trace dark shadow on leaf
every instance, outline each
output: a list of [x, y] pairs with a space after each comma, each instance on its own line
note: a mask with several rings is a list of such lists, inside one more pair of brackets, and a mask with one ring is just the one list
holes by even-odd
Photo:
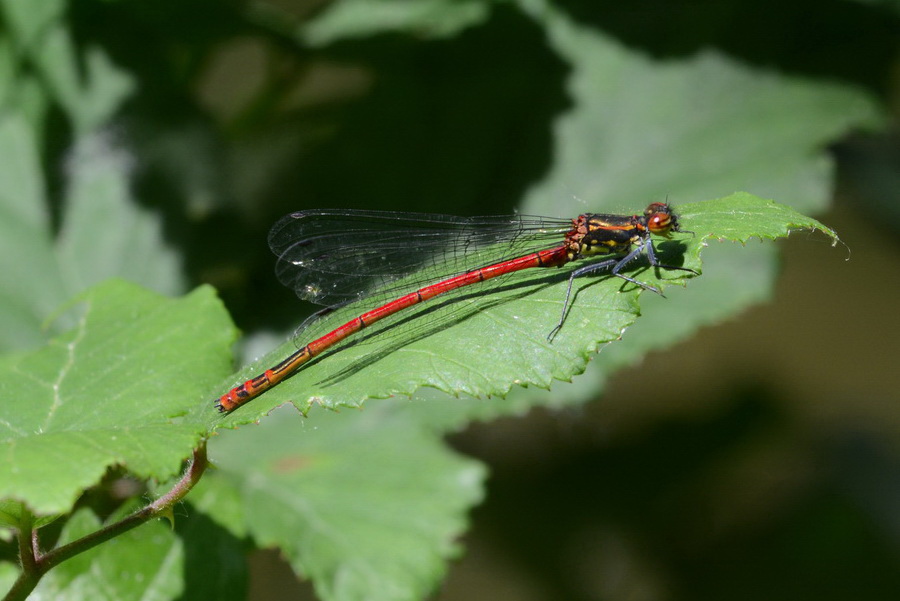
[[[519, 300], [557, 283], [565, 278], [565, 274], [537, 276], [543, 282], [536, 285], [525, 282], [519, 282], [496, 289], [494, 294], [487, 298], [478, 292], [472, 291], [430, 306], [422, 305], [420, 310], [406, 315], [399, 321], [384, 325], [401, 333], [385, 342], [383, 328], [372, 331], [361, 337], [333, 350], [339, 352], [351, 347], [372, 342], [379, 342], [379, 347], [361, 360], [316, 383], [323, 386], [333, 385], [376, 363], [395, 352], [413, 343], [427, 338], [450, 327], [459, 325], [483, 311], [514, 301]], [[456, 304], [478, 299], [477, 303], [467, 304], [437, 319], [429, 319], [429, 315]], [[506, 295], [502, 292], [521, 289], [517, 294]], [[415, 322], [417, 326], [411, 329], [405, 329], [406, 325]], [[328, 352], [322, 358], [333, 353]]]
[[244, 598], [249, 586], [249, 578], [245, 544], [204, 514], [188, 504], [176, 509], [178, 513], [186, 506], [190, 514], [186, 516], [179, 515], [175, 521], [175, 527], [184, 547], [184, 590], [178, 601], [190, 601], [202, 599], [231, 599]]
[[[568, 279], [570, 270], [551, 273], [535, 273], [526, 278], [492, 288], [487, 296], [483, 289], [465, 288], [442, 298], [438, 302], [419, 305], [393, 319], [386, 320], [366, 329], [358, 336], [342, 343], [317, 357], [307, 365], [307, 369], [319, 361], [349, 348], [372, 343], [379, 344], [369, 355], [317, 382], [320, 386], [330, 386], [369, 367], [398, 350], [448, 328], [461, 324], [479, 313], [512, 301], [520, 300], [544, 289], [564, 282]], [[574, 305], [580, 292], [587, 288], [601, 283], [613, 277], [605, 271], [588, 278], [586, 282], [576, 282], [568, 309]], [[682, 242], [669, 241], [664, 243], [669, 245], [662, 257], [672, 257], [670, 265], [680, 265], [684, 259], [676, 261], [675, 252], [683, 252], [686, 247]], [[643, 266], [628, 271], [637, 275], [650, 268], [643, 256]], [[636, 287], [628, 282], [622, 281], [621, 292], [629, 292]], [[451, 307], [456, 307], [451, 311], [445, 311]], [[348, 319], [355, 315], [351, 312]]]
[[655, 244], [656, 253], [658, 261], [663, 264], [678, 267], [684, 266], [684, 257], [687, 249], [687, 245], [684, 241], [678, 240], [667, 240]]

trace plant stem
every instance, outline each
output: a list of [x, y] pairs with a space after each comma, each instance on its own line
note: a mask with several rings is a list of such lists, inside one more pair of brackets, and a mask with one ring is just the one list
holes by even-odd
[[52, 550], [44, 554], [40, 552], [37, 531], [33, 528], [34, 520], [30, 515], [24, 516], [17, 534], [22, 572], [2, 601], [22, 601], [31, 593], [45, 573], [62, 562], [126, 532], [165, 513], [185, 496], [199, 480], [208, 465], [205, 442], [195, 450], [190, 464], [180, 480], [164, 495], [120, 521], [106, 526], [87, 536]]

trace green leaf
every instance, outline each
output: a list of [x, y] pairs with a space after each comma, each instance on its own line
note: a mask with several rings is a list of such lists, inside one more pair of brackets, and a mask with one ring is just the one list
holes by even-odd
[[19, 502], [8, 499], [0, 499], [0, 526], [8, 526], [12, 528], [21, 528], [23, 524], [23, 519], [27, 519], [28, 528], [39, 528], [51, 523], [60, 517], [57, 515], [44, 516], [36, 518], [30, 511]]
[[123, 465], [139, 477], [168, 478], [175, 474], [205, 433], [203, 424], [173, 418], [196, 406], [210, 386], [228, 367], [227, 347], [234, 330], [210, 288], [201, 288], [181, 299], [168, 299], [121, 281], [110, 281], [89, 291], [80, 300], [77, 326], [39, 350], [0, 358], [0, 454], [0, 498], [13, 498], [25, 503], [38, 514], [66, 513], [83, 489], [96, 483], [110, 465]]
[[21, 522], [21, 516], [23, 509], [20, 503], [8, 500], [0, 500], [0, 526], [18, 527]]
[[[819, 230], [831, 237], [837, 244], [838, 238], [834, 231], [816, 220], [802, 215], [792, 208], [770, 200], [766, 201], [747, 193], [736, 193], [727, 197], [708, 202], [684, 204], [679, 207], [679, 215], [685, 223], [691, 223], [690, 227], [695, 228], [694, 233], [703, 240], [714, 239], [746, 243], [752, 238], [773, 240], [785, 237], [795, 230]], [[695, 247], [698, 255], [700, 247]]]
[[[35, 600], [71, 601], [96, 600], [123, 601], [153, 599], [178, 599], [184, 588], [185, 551], [181, 541], [165, 521], [156, 521], [126, 533], [58, 565], [44, 577], [29, 598]], [[103, 525], [89, 510], [81, 509], [70, 517], [61, 535], [60, 546], [95, 532]]]
[[0, 350], [6, 350], [33, 347], [44, 342], [41, 326], [46, 317], [67, 297], [59, 265], [49, 232], [48, 216], [44, 210], [44, 187], [37, 148], [32, 132], [23, 118], [14, 114], [0, 115], [0, 154], [8, 159], [0, 162], [0, 178], [4, 183], [0, 195], [0, 271], [8, 284], [0, 288]]
[[48, 215], [42, 209], [45, 203], [45, 185], [43, 181], [37, 142], [26, 120], [13, 111], [6, 111], [0, 117], [0, 152], [6, 160], [0, 162], [0, 175], [4, 184], [0, 190], [0, 204], [6, 211], [5, 217], [15, 219], [18, 224], [35, 229], [48, 227]]
[[182, 599], [193, 601], [245, 601], [247, 597], [248, 582], [249, 578], [245, 542], [240, 540], [206, 516], [193, 510], [185, 517], [183, 507], [179, 506], [176, 515], [176, 532], [183, 542], [185, 551], [184, 592]]
[[72, 150], [68, 163], [69, 184], [62, 227], [57, 242], [57, 251], [65, 276], [67, 289], [74, 293], [110, 277], [123, 277], [164, 294], [178, 294], [185, 286], [179, 257], [165, 241], [159, 217], [141, 207], [131, 192], [131, 175], [134, 159], [129, 148], [125, 147], [108, 131], [83, 135]]
[[823, 210], [830, 197], [833, 161], [821, 148], [856, 127], [878, 125], [880, 118], [874, 99], [853, 88], [751, 69], [711, 51], [683, 61], [660, 63], [628, 51], [596, 31], [561, 18], [546, 19], [553, 46], [576, 66], [570, 86], [577, 106], [559, 122], [556, 133], [559, 150], [555, 169], [526, 197], [524, 211], [545, 210], [549, 205], [569, 213], [577, 202], [568, 199], [573, 194], [588, 201], [592, 210], [623, 207], [623, 203], [669, 198], [677, 204], [687, 199], [716, 197], [743, 188], [763, 197], [789, 199], [798, 210]]
[[[0, 117], [0, 178], [5, 182], [0, 197], [0, 271], [9, 282], [16, 282], [0, 291], [0, 350], [31, 348], [47, 340], [41, 324], [67, 298], [104, 279], [116, 276], [128, 277], [164, 293], [182, 292], [184, 285], [178, 261], [164, 243], [158, 218], [136, 204], [131, 193], [135, 157], [112, 130], [104, 130], [134, 86], [131, 78], [115, 67], [98, 48], [76, 49], [61, 20], [66, 7], [66, 2], [5, 0], [3, 7], [14, 35], [0, 39], [0, 87], [8, 100]], [[48, 91], [68, 112], [76, 135], [65, 164], [65, 203], [61, 205], [60, 241], [55, 245], [42, 166], [41, 148]], [[40, 85], [31, 74], [36, 69], [42, 76]], [[59, 161], [59, 157], [48, 157], [47, 161]]]
[[446, 570], [446, 561], [459, 553], [456, 541], [466, 525], [465, 514], [480, 498], [484, 470], [479, 464], [452, 453], [439, 439], [407, 417], [397, 415], [391, 404], [368, 406], [364, 412], [321, 413], [310, 423], [292, 411], [280, 411], [259, 425], [236, 432], [224, 432], [210, 441], [209, 456], [219, 469], [208, 473], [191, 494], [190, 502], [239, 537], [248, 532], [259, 547], [277, 546], [298, 573], [312, 579], [321, 600], [418, 600], [426, 597]]
[[[276, 405], [291, 399], [304, 413], [313, 402], [327, 407], [356, 406], [370, 398], [383, 398], [398, 394], [409, 395], [422, 385], [456, 395], [480, 397], [506, 394], [515, 385], [548, 388], [553, 380], [568, 380], [583, 372], [592, 354], [604, 344], [616, 340], [638, 318], [640, 289], [615, 277], [584, 278], [577, 282], [564, 326], [551, 342], [547, 337], [561, 317], [571, 265], [559, 270], [532, 269], [514, 274], [488, 294], [479, 294], [478, 284], [410, 308], [368, 328], [359, 336], [365, 343], [351, 341], [326, 354], [254, 402], [232, 413], [224, 422], [231, 424], [253, 421]], [[670, 241], [656, 241], [660, 260], [699, 270], [701, 250], [709, 238], [745, 241], [751, 236], [770, 238], [786, 236], [792, 229], [820, 229], [833, 236], [831, 230], [785, 206], [742, 193], [721, 199], [683, 206], [682, 226], [695, 234], [682, 234]], [[376, 296], [335, 311], [305, 332], [305, 343], [391, 298]], [[630, 273], [647, 283], [662, 288], [685, 279], [685, 272], [640, 268]], [[287, 355], [294, 347], [289, 343], [243, 371], [230, 384], [250, 378]]]
[[44, 321], [65, 299], [106, 278], [126, 277], [162, 293], [174, 294], [183, 290], [184, 284], [179, 258], [165, 242], [159, 217], [138, 205], [131, 193], [132, 156], [110, 133], [96, 132], [82, 136], [72, 149], [67, 166], [68, 185], [58, 240], [54, 240], [49, 219], [37, 144], [30, 126], [21, 115], [10, 113], [0, 117], [0, 153], [10, 159], [0, 163], [0, 176], [6, 184], [0, 194], [0, 270], [12, 285], [0, 288], [0, 350], [29, 348], [45, 342]]
[[68, 4], [67, 0], [2, 0], [0, 4], [11, 31], [15, 34], [18, 43], [25, 47], [34, 46], [40, 43], [41, 36], [46, 30], [63, 17]]
[[19, 571], [14, 564], [7, 562], [0, 562], [0, 590], [7, 591], [12, 587], [19, 575]]
[[[60, 26], [48, 31], [41, 45], [36, 49], [34, 59], [47, 81], [56, 101], [64, 108], [78, 135], [87, 134], [107, 124], [124, 102], [135, 90], [136, 85], [132, 77], [116, 67], [101, 49], [89, 46], [83, 53], [79, 53], [68, 31]], [[78, 61], [83, 61], [83, 70]]]
[[2, 6], [15, 36], [15, 41], [22, 54], [29, 56], [41, 74], [49, 90], [71, 120], [77, 134], [88, 133], [106, 124], [120, 107], [122, 103], [136, 88], [133, 78], [115, 66], [99, 47], [89, 46], [83, 50], [76, 46], [63, 19], [67, 4], [64, 0], [3, 0]]
[[312, 46], [320, 46], [342, 40], [388, 32], [405, 31], [412, 32], [421, 37], [434, 38], [449, 37], [468, 26], [483, 22], [489, 14], [490, 4], [481, 0], [450, 1], [444, 0], [393, 0], [389, 2], [366, 0], [346, 0], [331, 5], [314, 20], [300, 29], [300, 39]]

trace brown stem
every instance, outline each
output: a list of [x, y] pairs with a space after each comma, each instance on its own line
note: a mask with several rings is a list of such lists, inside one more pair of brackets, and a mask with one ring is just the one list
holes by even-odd
[[33, 528], [33, 516], [26, 516], [21, 522], [18, 534], [19, 550], [22, 573], [4, 598], [4, 601], [21, 601], [27, 598], [42, 577], [49, 569], [70, 558], [124, 533], [144, 523], [161, 515], [183, 498], [199, 480], [208, 465], [205, 442], [199, 448], [194, 450], [192, 460], [182, 477], [169, 492], [125, 518], [82, 538], [52, 550], [44, 554], [40, 553], [37, 530]]

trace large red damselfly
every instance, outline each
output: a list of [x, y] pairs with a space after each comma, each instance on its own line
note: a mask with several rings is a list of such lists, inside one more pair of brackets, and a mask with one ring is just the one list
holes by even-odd
[[[277, 385], [310, 360], [367, 326], [439, 295], [525, 269], [537, 267], [557, 267], [576, 260], [609, 254], [614, 257], [581, 266], [570, 273], [560, 321], [547, 337], [552, 338], [563, 325], [570, 302], [574, 279], [603, 271], [659, 295], [661, 290], [622, 273], [623, 269], [644, 253], [652, 267], [698, 273], [688, 268], [659, 263], [651, 234], [669, 238], [672, 232], [681, 232], [677, 217], [667, 203], [654, 202], [641, 215], [583, 214], [572, 220], [519, 216], [465, 218], [441, 215], [371, 211], [317, 210], [292, 213], [275, 224], [269, 236], [270, 247], [279, 258], [276, 271], [280, 280], [304, 299], [333, 309], [376, 293], [382, 304], [364, 312], [335, 329], [304, 344], [289, 357], [221, 396], [215, 403], [221, 412], [230, 412]], [[424, 274], [422, 278], [408, 277], [419, 270]]]

